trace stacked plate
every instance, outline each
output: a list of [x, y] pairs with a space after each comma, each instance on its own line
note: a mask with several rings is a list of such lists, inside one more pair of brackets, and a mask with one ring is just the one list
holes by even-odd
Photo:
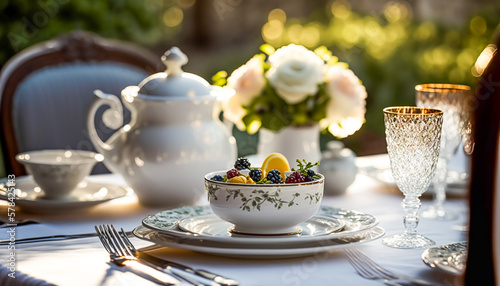
[[316, 216], [298, 225], [303, 229], [299, 234], [281, 235], [244, 235], [231, 232], [232, 224], [222, 220], [212, 213], [210, 206], [189, 206], [160, 212], [143, 219], [142, 224], [133, 231], [137, 237], [160, 245], [186, 249], [223, 256], [254, 258], [285, 258], [312, 255], [326, 251], [348, 247], [358, 244], [368, 242], [383, 236], [385, 232], [378, 224], [378, 219], [371, 215], [358, 211], [322, 206]]

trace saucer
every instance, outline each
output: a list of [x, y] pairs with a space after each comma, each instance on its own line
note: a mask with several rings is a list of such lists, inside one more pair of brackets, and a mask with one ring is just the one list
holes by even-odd
[[[205, 236], [217, 237], [241, 235], [246, 236], [255, 236], [256, 234], [239, 233], [234, 231], [232, 224], [219, 218], [217, 215], [205, 215], [203, 216], [192, 217], [183, 219], [178, 222], [178, 226], [181, 230]], [[316, 216], [302, 223], [297, 226], [300, 231], [291, 233], [271, 235], [265, 235], [268, 237], [274, 237], [272, 236], [282, 237], [285, 235], [294, 235], [300, 233], [302, 237], [324, 235], [338, 231], [344, 227], [345, 223], [341, 220], [336, 218]]]
[[422, 254], [422, 259], [424, 263], [433, 268], [437, 268], [452, 274], [461, 274], [465, 269], [466, 260], [467, 252], [467, 242], [457, 242], [427, 249]]
[[[14, 203], [26, 212], [52, 214], [60, 213], [77, 212], [104, 202], [117, 198], [125, 196], [128, 192], [126, 188], [114, 185], [84, 181], [78, 184], [75, 190], [72, 191], [71, 195], [59, 200], [43, 199], [44, 194], [40, 187], [36, 184], [31, 176], [15, 178], [15, 188], [14, 192], [15, 196]], [[5, 200], [12, 201], [12, 198], [8, 196], [7, 180], [0, 180], [0, 199]]]

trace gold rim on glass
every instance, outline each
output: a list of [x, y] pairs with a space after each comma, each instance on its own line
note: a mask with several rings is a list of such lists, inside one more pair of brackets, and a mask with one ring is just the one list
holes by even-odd
[[384, 114], [389, 114], [403, 116], [407, 116], [422, 115], [435, 116], [443, 113], [442, 109], [432, 108], [421, 107], [409, 106], [402, 106], [398, 107], [387, 107], [383, 109]]
[[431, 83], [429, 84], [420, 84], [415, 86], [415, 90], [419, 92], [440, 93], [449, 93], [464, 92], [468, 92], [472, 89], [467, 85], [453, 84]]

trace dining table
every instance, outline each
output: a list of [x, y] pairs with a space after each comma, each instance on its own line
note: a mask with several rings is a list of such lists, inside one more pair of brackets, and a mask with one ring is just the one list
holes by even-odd
[[[131, 231], [142, 224], [142, 219], [165, 209], [145, 207], [140, 204], [132, 189], [127, 188], [122, 177], [116, 174], [89, 175], [88, 181], [123, 186], [127, 191], [126, 195], [94, 206], [79, 212], [66, 212], [49, 214], [25, 212], [22, 208], [15, 210], [16, 220], [31, 219], [39, 223], [0, 228], [0, 240], [13, 240], [13, 244], [0, 246], [0, 285], [145, 285], [156, 284], [111, 263], [108, 254], [97, 236], [74, 239], [25, 243], [14, 243], [24, 238], [54, 235], [65, 235], [95, 232], [94, 225], [113, 224], [116, 228]], [[184, 264], [194, 268], [203, 269], [235, 279], [242, 285], [254, 286], [277, 285], [383, 285], [383, 281], [366, 279], [360, 276], [350, 263], [342, 248], [320, 251], [299, 257], [229, 257], [173, 247], [160, 247], [147, 251], [152, 255]], [[377, 178], [372, 172], [380, 166], [389, 166], [387, 154], [356, 157], [358, 171], [354, 183], [348, 187], [344, 193], [336, 195], [325, 195], [320, 203], [324, 206], [338, 207], [370, 214], [378, 219], [378, 226], [386, 232], [383, 237], [404, 232], [402, 203], [403, 196], [396, 186]], [[345, 247], [356, 247], [381, 266], [395, 273], [425, 280], [432, 285], [459, 285], [461, 280], [459, 275], [431, 267], [422, 261], [423, 248], [411, 249], [398, 249], [383, 245], [381, 237], [367, 242]], [[417, 232], [435, 241], [438, 246], [467, 240], [468, 208], [467, 185], [460, 189], [450, 193], [445, 203], [447, 211], [458, 214], [458, 218], [451, 220], [436, 220], [420, 218]], [[420, 213], [432, 204], [432, 193], [428, 190], [421, 198]], [[154, 245], [149, 241], [130, 236], [131, 242], [139, 249]], [[8, 201], [2, 201], [0, 207], [1, 218], [6, 219], [9, 212]], [[467, 166], [464, 160], [459, 160], [449, 164], [465, 171]], [[201, 198], [196, 205], [208, 205], [206, 198]]]

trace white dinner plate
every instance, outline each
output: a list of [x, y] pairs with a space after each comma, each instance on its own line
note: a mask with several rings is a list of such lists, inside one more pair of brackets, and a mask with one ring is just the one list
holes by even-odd
[[424, 263], [433, 268], [440, 269], [449, 273], [456, 274], [460, 274], [464, 271], [466, 262], [467, 250], [467, 242], [457, 242], [427, 249], [422, 254], [422, 259]]
[[[366, 231], [378, 225], [378, 219], [371, 215], [357, 211], [325, 206], [321, 206], [316, 216], [305, 222], [302, 226], [306, 225], [306, 229], [299, 234], [289, 235], [263, 236], [235, 234], [228, 231], [231, 224], [214, 217], [212, 220], [217, 223], [217, 227], [210, 230], [210, 232], [202, 232], [198, 229], [184, 230], [178, 227], [179, 222], [191, 218], [196, 218], [214, 215], [209, 205], [203, 206], [188, 206], [159, 212], [143, 219], [142, 225], [156, 232], [182, 238], [186, 240], [206, 241], [229, 244], [242, 244], [254, 246], [273, 244], [282, 244], [293, 245], [306, 243], [312, 241], [318, 241], [355, 235]], [[341, 221], [344, 225], [341, 229], [329, 233], [324, 229], [311, 231], [307, 228], [307, 224], [310, 223], [309, 227], [315, 225], [319, 227], [325, 227], [324, 220], [330, 218]]]
[[[225, 236], [232, 236], [236, 234], [230, 231], [234, 224], [232, 224], [219, 218], [219, 217], [213, 214], [211, 215], [197, 216], [183, 219], [178, 222], [178, 226], [181, 230], [204, 236], [220, 237]], [[301, 237], [323, 235], [335, 232], [341, 230], [345, 224], [342, 220], [331, 217], [324, 217], [316, 216], [298, 225], [301, 228]], [[265, 235], [268, 237], [281, 238], [285, 235]], [[245, 235], [251, 237], [253, 235]]]
[[[24, 212], [37, 213], [54, 214], [58, 213], [79, 212], [96, 205], [110, 200], [125, 196], [129, 191], [125, 188], [120, 186], [108, 184], [84, 181], [80, 183], [75, 190], [73, 190], [70, 196], [61, 200], [56, 200], [42, 199], [43, 191], [36, 184], [31, 176], [25, 176], [23, 177], [16, 177], [14, 190], [15, 198], [14, 203], [21, 208]], [[7, 179], [0, 180], [0, 199], [9, 201]]]
[[[143, 226], [139, 226], [133, 230], [133, 234], [137, 237], [163, 246], [186, 249], [215, 255], [240, 258], [270, 259], [299, 257], [313, 255], [320, 255], [322, 252], [350, 247], [363, 243], [369, 242], [379, 238], [384, 235], [385, 231], [380, 227], [375, 227], [355, 235], [307, 242], [302, 244], [295, 244], [291, 245], [286, 243], [274, 244], [276, 243], [255, 245], [247, 244], [230, 244], [223, 242], [189, 239], [182, 237], [156, 231]], [[320, 237], [328, 237], [328, 235], [324, 235]]]

